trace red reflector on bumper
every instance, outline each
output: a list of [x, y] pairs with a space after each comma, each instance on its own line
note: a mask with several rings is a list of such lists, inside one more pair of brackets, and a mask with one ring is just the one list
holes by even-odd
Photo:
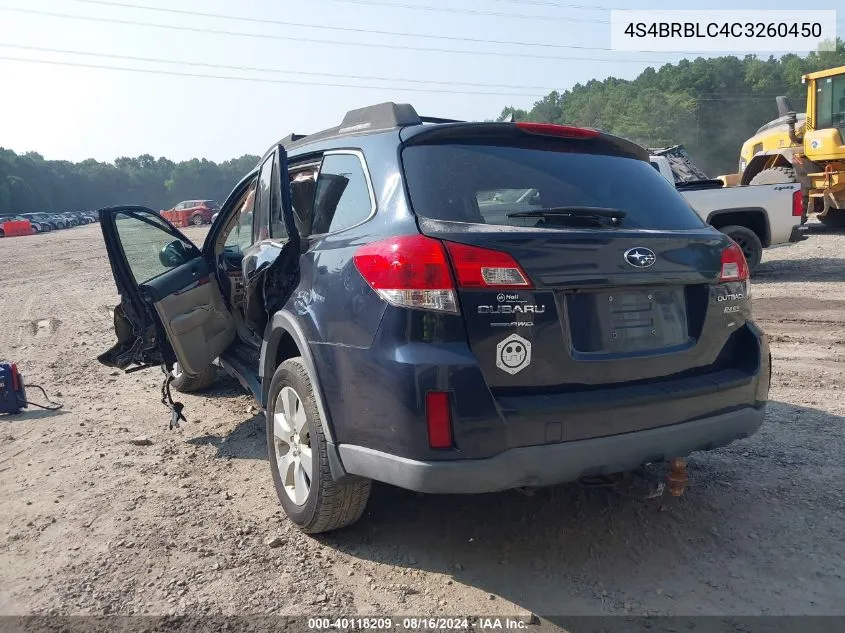
[[430, 448], [441, 449], [452, 447], [452, 431], [449, 392], [433, 392], [426, 393], [426, 413]]

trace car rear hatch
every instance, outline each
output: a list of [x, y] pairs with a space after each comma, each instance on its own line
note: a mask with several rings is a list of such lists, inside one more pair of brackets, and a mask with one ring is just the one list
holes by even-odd
[[[704, 224], [683, 198], [649, 165], [645, 151], [631, 143], [590, 130], [529, 124], [459, 124], [407, 130], [402, 158], [410, 198], [422, 234], [444, 241], [452, 265], [469, 343], [493, 394], [503, 403], [513, 396], [593, 392], [601, 388], [621, 388], [632, 383], [654, 383], [712, 370], [731, 334], [741, 326], [744, 313], [732, 315], [730, 327], [711, 307], [715, 294], [730, 294], [745, 306], [745, 282], [720, 279], [726, 262], [729, 272], [744, 266], [729, 240]], [[593, 393], [584, 406], [604, 406], [601, 394]]]

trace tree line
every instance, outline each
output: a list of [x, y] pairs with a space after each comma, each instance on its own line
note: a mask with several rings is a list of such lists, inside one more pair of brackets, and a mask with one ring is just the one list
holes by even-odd
[[845, 65], [845, 43], [839, 38], [833, 51], [812, 52], [804, 58], [794, 54], [764, 59], [751, 55], [741, 58], [730, 56], [708, 59], [682, 60], [676, 64], [667, 64], [657, 69], [648, 67], [634, 81], [612, 78], [575, 85], [572, 89], [561, 92], [553, 91], [528, 110], [507, 107], [502, 112], [499, 121], [512, 114], [515, 120], [590, 126], [627, 138], [647, 147], [660, 147], [684, 143], [695, 162], [711, 177], [737, 171], [741, 145], [765, 123], [777, 117], [775, 97], [781, 95], [789, 96], [797, 112], [803, 112], [806, 104], [806, 87], [801, 84], [802, 74]]
[[91, 159], [76, 163], [58, 160], [46, 160], [39, 154], [32, 152], [19, 155], [10, 150], [0, 148], [0, 213], [55, 212], [95, 209], [121, 203], [141, 204], [157, 210], [170, 208], [180, 201], [192, 199], [211, 199], [222, 202], [241, 178], [258, 163], [260, 157], [249, 155], [219, 163], [200, 158], [176, 163], [166, 158], [156, 158], [147, 154], [132, 158], [120, 156], [112, 164]]
[[[736, 171], [741, 143], [766, 122], [776, 117], [775, 95], [789, 95], [798, 111], [803, 111], [806, 99], [800, 76], [813, 71], [845, 65], [845, 43], [839, 39], [834, 51], [814, 52], [804, 57], [793, 54], [762, 59], [755, 56], [686, 60], [656, 68], [648, 67], [634, 80], [611, 78], [590, 81], [562, 92], [553, 91], [528, 110], [505, 107], [499, 120], [511, 115], [517, 120], [592, 126], [630, 139], [650, 148], [684, 143], [697, 163], [711, 176]], [[112, 164], [89, 159], [78, 163], [45, 159], [34, 151], [20, 155], [0, 147], [0, 213], [45, 211], [88, 210], [119, 203], [143, 204], [155, 209], [166, 209], [185, 199], [214, 199], [221, 203], [239, 180], [257, 163], [259, 157], [247, 155], [220, 163], [198, 158], [178, 163], [149, 155], [117, 158]]]

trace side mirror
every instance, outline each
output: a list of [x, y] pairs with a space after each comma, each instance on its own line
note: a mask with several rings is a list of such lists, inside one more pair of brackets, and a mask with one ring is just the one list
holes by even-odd
[[190, 253], [181, 240], [175, 240], [162, 248], [159, 254], [159, 259], [162, 264], [169, 268], [177, 267], [186, 262], [190, 259]]

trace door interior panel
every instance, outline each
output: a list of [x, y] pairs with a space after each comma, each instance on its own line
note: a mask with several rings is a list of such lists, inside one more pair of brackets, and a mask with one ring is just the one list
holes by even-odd
[[174, 352], [184, 372], [193, 375], [201, 374], [234, 340], [236, 331], [234, 320], [224, 303], [221, 292], [205, 259], [199, 255], [189, 261], [164, 273], [142, 285], [140, 290], [152, 302]]
[[100, 357], [103, 363], [124, 367], [134, 363], [142, 366], [160, 364], [170, 367], [177, 360], [186, 374], [199, 375], [206, 370], [236, 338], [235, 320], [225, 304], [211, 259], [207, 257], [176, 228], [152, 210], [142, 206], [123, 205], [99, 210], [99, 216], [110, 264], [122, 301], [115, 313], [115, 328], [119, 343]]
[[185, 263], [168, 271], [141, 285], [140, 289], [156, 303], [164, 297], [191, 287], [202, 279], [208, 279], [211, 272], [208, 263], [197, 253], [196, 257]]
[[196, 328], [203, 326], [212, 316], [212, 307], [209, 303], [193, 308], [190, 312], [172, 317], [170, 321], [171, 329], [174, 335], [179, 335], [184, 334]]
[[196, 375], [203, 371], [234, 341], [236, 332], [234, 320], [226, 308], [217, 284], [206, 277], [194, 285], [182, 291], [165, 296], [154, 304], [176, 355], [186, 373]]

